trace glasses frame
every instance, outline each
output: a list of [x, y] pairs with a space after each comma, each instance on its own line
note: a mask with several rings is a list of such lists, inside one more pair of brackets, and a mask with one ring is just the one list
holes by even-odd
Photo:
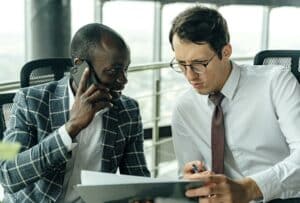
[[[214, 55], [207, 60], [208, 61], [204, 63], [200, 62], [195, 62], [190, 64], [186, 64], [178, 63], [175, 58], [175, 57], [171, 60], [170, 65], [171, 68], [175, 71], [179, 73], [186, 73], [187, 67], [189, 66], [193, 72], [200, 74], [201, 74], [205, 71], [201, 71], [200, 68], [196, 68], [195, 65], [201, 65], [202, 68], [203, 66], [203, 70], [205, 70], [209, 64], [213, 59], [216, 55], [215, 53]], [[180, 68], [176, 68], [176, 64], [178, 67]], [[182, 67], [184, 68], [181, 68]]]

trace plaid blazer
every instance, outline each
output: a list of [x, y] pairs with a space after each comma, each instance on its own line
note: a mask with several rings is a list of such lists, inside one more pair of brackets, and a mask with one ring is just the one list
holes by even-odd
[[[61, 193], [64, 178], [66, 163], [71, 156], [64, 145], [57, 129], [67, 122], [69, 117], [68, 84], [69, 78], [65, 77], [59, 81], [56, 81], [45, 84], [22, 89], [15, 95], [12, 111], [12, 115], [7, 129], [4, 135], [4, 141], [20, 142], [22, 146], [20, 152], [14, 160], [0, 162], [1, 166], [0, 176], [0, 180], [5, 192], [4, 202], [44, 202], [55, 202]], [[136, 101], [126, 96], [121, 96], [112, 108], [103, 115], [103, 126], [100, 146], [104, 156], [98, 158], [101, 159], [101, 171], [115, 173], [119, 167], [121, 173], [126, 174], [144, 176], [150, 175], [146, 165], [143, 148], [143, 130], [138, 105]]]

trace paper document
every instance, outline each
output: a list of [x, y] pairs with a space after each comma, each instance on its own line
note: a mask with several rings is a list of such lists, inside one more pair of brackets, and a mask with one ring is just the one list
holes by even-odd
[[1, 142], [0, 143], [0, 160], [8, 160], [12, 159], [16, 156], [19, 151], [21, 147], [22, 146], [18, 143]]
[[198, 181], [193, 181], [164, 178], [152, 178], [136, 176], [124, 175], [113, 174], [109, 173], [93, 172], [89, 171], [82, 171], [81, 176], [81, 180], [82, 184], [76, 186], [79, 193], [83, 200], [87, 203], [98, 203], [103, 202], [110, 203], [117, 202], [119, 203], [126, 202], [133, 200], [137, 200], [154, 199], [159, 197], [164, 198], [186, 199], [184, 192], [189, 188], [201, 187], [202, 183]]

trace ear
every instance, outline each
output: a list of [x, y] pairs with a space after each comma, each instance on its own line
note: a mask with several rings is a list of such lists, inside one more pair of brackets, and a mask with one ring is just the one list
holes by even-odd
[[232, 49], [231, 44], [228, 44], [224, 46], [222, 52], [222, 56], [228, 59], [229, 59], [232, 53]]
[[78, 65], [82, 63], [82, 60], [78, 58], [74, 58], [74, 61], [73, 61], [75, 65]]

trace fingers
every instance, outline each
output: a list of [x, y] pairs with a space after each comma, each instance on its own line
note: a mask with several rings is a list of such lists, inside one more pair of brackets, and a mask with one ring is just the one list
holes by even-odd
[[214, 174], [213, 171], [211, 175], [203, 176], [199, 177], [201, 181], [203, 181], [205, 183], [214, 183], [218, 184], [223, 182], [227, 182], [229, 180], [226, 176], [219, 174]]
[[187, 163], [186, 163], [183, 170], [184, 174], [189, 174], [193, 173], [193, 165], [195, 164], [197, 166], [201, 164], [201, 161], [192, 161]]
[[82, 102], [93, 106], [91, 107], [96, 111], [100, 110], [106, 107], [112, 107], [112, 102], [111, 104], [112, 98], [112, 97], [110, 93], [109, 94], [109, 89], [101, 85], [97, 86], [93, 84], [84, 92], [75, 96], [79, 97]]
[[80, 80], [77, 91], [77, 94], [81, 95], [81, 94], [85, 92], [86, 88], [86, 86], [90, 72], [89, 68], [87, 67], [86, 67]]
[[219, 194], [216, 190], [217, 184], [213, 183], [210, 184], [205, 186], [203, 186], [198, 188], [192, 189], [187, 190], [185, 194], [188, 197], [203, 197], [201, 198], [209, 197], [213, 197], [211, 196]]
[[220, 202], [220, 200], [232, 195], [232, 191], [229, 191], [232, 189], [233, 185], [231, 180], [225, 176], [223, 175], [207, 175], [209, 176], [205, 176], [199, 177], [199, 180], [203, 181], [204, 185], [201, 187], [190, 189], [186, 191], [185, 195], [190, 198], [194, 197], [198, 197], [199, 198], [199, 202], [203, 203], [204, 202]]
[[195, 165], [196, 166], [198, 170], [197, 172], [201, 172], [206, 171], [206, 167], [204, 162], [196, 160], [197, 161], [192, 161], [187, 163], [186, 165], [185, 163], [184, 170], [184, 174], [190, 174], [195, 172], [194, 170], [194, 166], [192, 165]]
[[89, 96], [95, 92], [97, 90], [99, 90], [104, 93], [109, 93], [110, 91], [108, 88], [103, 85], [99, 84], [95, 85], [96, 84], [92, 84], [84, 93], [85, 96]]
[[216, 195], [211, 195], [207, 196], [199, 197], [199, 203], [216, 203], [223, 202], [225, 201], [221, 201], [216, 197], [220, 197]]
[[96, 89], [91, 95], [87, 96], [86, 100], [91, 103], [95, 103], [101, 101], [110, 101], [112, 100], [112, 96], [107, 92], [102, 90]]
[[185, 179], [196, 180], [194, 179], [201, 180], [201, 182], [204, 177], [209, 177], [213, 175], [214, 175], [214, 173], [210, 171], [205, 171], [203, 172], [191, 174], [185, 174], [183, 178]]
[[214, 191], [215, 184], [210, 184], [212, 185], [209, 185], [193, 189], [190, 189], [185, 192], [185, 195], [188, 197], [202, 197], [207, 196], [211, 194], [215, 194]]

